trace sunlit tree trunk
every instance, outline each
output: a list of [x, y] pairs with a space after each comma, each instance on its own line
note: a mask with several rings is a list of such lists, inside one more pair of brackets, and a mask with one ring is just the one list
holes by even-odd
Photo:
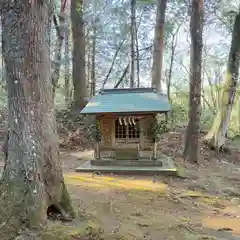
[[231, 46], [228, 59], [226, 74], [224, 83], [220, 91], [220, 99], [218, 111], [211, 128], [208, 133], [205, 137], [205, 140], [209, 143], [210, 147], [215, 149], [218, 151], [223, 149], [225, 144], [226, 135], [231, 114], [231, 112], [237, 85], [239, 73], [240, 46], [240, 12], [235, 19], [233, 31], [232, 36]]
[[85, 36], [83, 16], [83, 0], [71, 0], [71, 10], [72, 32], [73, 41], [72, 66], [72, 73], [73, 85], [74, 89], [73, 94], [74, 105], [78, 107], [79, 108], [83, 108], [85, 105], [87, 100], [88, 94], [86, 78], [85, 67]]
[[152, 87], [155, 87], [160, 93], [162, 90], [162, 66], [163, 60], [164, 40], [164, 29], [165, 15], [167, 3], [167, 0], [158, 0], [157, 6], [156, 23], [155, 27], [154, 46], [153, 55], [152, 76]]
[[190, 71], [189, 108], [189, 112], [188, 114], [189, 120], [186, 134], [184, 152], [184, 157], [185, 159], [198, 164], [199, 152], [199, 143], [200, 127], [201, 105], [201, 81], [202, 59], [202, 46], [203, 18], [203, 11], [204, 5], [203, 7], [204, 0], [192, 0], [192, 7], [190, 28], [191, 36], [191, 60]]
[[[15, 233], [21, 228], [39, 228], [45, 223], [47, 215], [47, 210], [50, 206], [54, 206], [62, 216], [67, 217], [73, 216], [73, 212], [68, 193], [64, 183], [63, 174], [59, 157], [58, 141], [56, 128], [51, 77], [51, 70], [49, 44], [49, 21], [52, 17], [50, 5], [37, 0], [35, 1], [15, 1], [10, 4], [6, 3], [2, 9], [3, 53], [5, 62], [8, 88], [8, 121], [9, 137], [8, 142], [7, 157], [2, 179], [0, 191], [0, 239], [11, 239], [8, 231]], [[8, 238], [3, 238], [6, 233]]]

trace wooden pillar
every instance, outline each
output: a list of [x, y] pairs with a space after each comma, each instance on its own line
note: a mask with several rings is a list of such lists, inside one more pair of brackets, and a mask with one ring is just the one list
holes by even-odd
[[100, 158], [99, 143], [99, 142], [97, 142], [96, 145], [96, 151], [94, 152], [96, 152], [95, 156], [96, 160], [99, 160]]
[[158, 159], [157, 158], [157, 143], [155, 140], [154, 144], [154, 148], [153, 155], [154, 160]]
[[138, 156], [138, 160], [140, 160], [140, 144], [137, 144], [137, 150]]
[[166, 113], [165, 111], [165, 119], [166, 125], [168, 122], [169, 116], [167, 111]]

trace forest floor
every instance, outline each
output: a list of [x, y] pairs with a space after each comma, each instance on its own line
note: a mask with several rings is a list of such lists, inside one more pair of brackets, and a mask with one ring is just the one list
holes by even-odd
[[92, 151], [88, 149], [74, 150], [62, 150], [61, 155], [66, 183], [76, 209], [77, 217], [73, 222], [65, 223], [49, 221], [49, 225], [38, 239], [47, 240], [85, 240], [89, 239], [118, 240], [138, 240], [142, 239], [151, 240], [201, 240], [205, 239], [234, 240], [240, 239], [240, 153], [237, 149], [238, 144], [229, 143], [232, 148], [229, 153], [219, 154], [209, 150], [202, 143], [201, 152], [201, 160], [198, 166], [183, 161], [181, 156], [183, 139], [183, 131], [176, 131], [164, 135], [161, 141], [161, 151], [173, 157], [180, 170], [181, 177], [158, 176], [108, 175], [93, 175], [89, 173], [76, 173], [74, 169], [85, 161], [92, 158]]

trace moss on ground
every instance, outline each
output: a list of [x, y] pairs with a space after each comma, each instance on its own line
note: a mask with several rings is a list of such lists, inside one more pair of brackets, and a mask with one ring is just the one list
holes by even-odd
[[85, 239], [100, 240], [103, 232], [102, 229], [98, 223], [91, 221], [89, 221], [85, 223], [82, 223], [79, 227], [75, 226], [70, 226], [64, 225], [61, 223], [54, 223], [52, 224], [39, 235], [38, 239], [41, 240], [74, 240], [79, 239], [83, 240]]

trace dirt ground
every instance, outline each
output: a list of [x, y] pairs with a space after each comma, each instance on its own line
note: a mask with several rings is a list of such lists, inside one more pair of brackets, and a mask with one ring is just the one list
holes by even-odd
[[[84, 161], [76, 158], [87, 159], [91, 157], [91, 152], [88, 151], [79, 153], [74, 152], [62, 153], [62, 157], [64, 161], [65, 180], [74, 202], [77, 207], [83, 215], [87, 214], [89, 219], [94, 222], [99, 228], [99, 238], [104, 239], [150, 239], [154, 240], [167, 239], [185, 240], [198, 239], [240, 239], [240, 167], [231, 163], [218, 162], [210, 167], [202, 166], [197, 167], [193, 166], [183, 174], [184, 178], [156, 176], [148, 177], [136, 176], [98, 175], [74, 173], [74, 168]], [[81, 216], [76, 222], [81, 221]]]
[[[78, 224], [87, 226], [87, 230], [93, 231], [88, 239], [107, 239], [135, 240], [141, 239], [164, 240], [198, 240], [203, 239], [240, 240], [240, 156], [235, 144], [230, 153], [218, 154], [208, 150], [202, 143], [201, 148], [201, 161], [199, 166], [188, 164], [181, 159], [183, 135], [180, 131], [164, 135], [161, 141], [160, 150], [172, 156], [179, 168], [181, 177], [153, 176], [141, 176], [95, 175], [74, 172], [75, 168], [85, 161], [92, 158], [92, 151], [65, 151], [61, 153], [66, 182], [79, 215], [72, 225], [78, 228]], [[78, 239], [78, 232], [75, 239]]]
[[61, 156], [66, 183], [76, 209], [77, 218], [71, 223], [49, 222], [48, 228], [42, 232], [41, 237], [35, 239], [50, 240], [81, 240], [92, 239], [115, 240], [199, 240], [206, 239], [235, 240], [240, 239], [240, 168], [239, 153], [234, 144], [231, 153], [217, 154], [207, 149], [202, 144], [201, 155], [201, 161], [199, 166], [184, 162], [181, 157], [183, 134], [179, 132], [173, 132], [162, 137], [160, 150], [173, 157], [179, 168], [180, 177], [154, 176], [139, 176], [127, 175], [123, 176], [113, 175], [96, 175], [88, 173], [75, 173], [75, 168], [87, 160], [91, 159], [93, 153], [89, 150], [83, 151], [65, 150], [61, 152]]

